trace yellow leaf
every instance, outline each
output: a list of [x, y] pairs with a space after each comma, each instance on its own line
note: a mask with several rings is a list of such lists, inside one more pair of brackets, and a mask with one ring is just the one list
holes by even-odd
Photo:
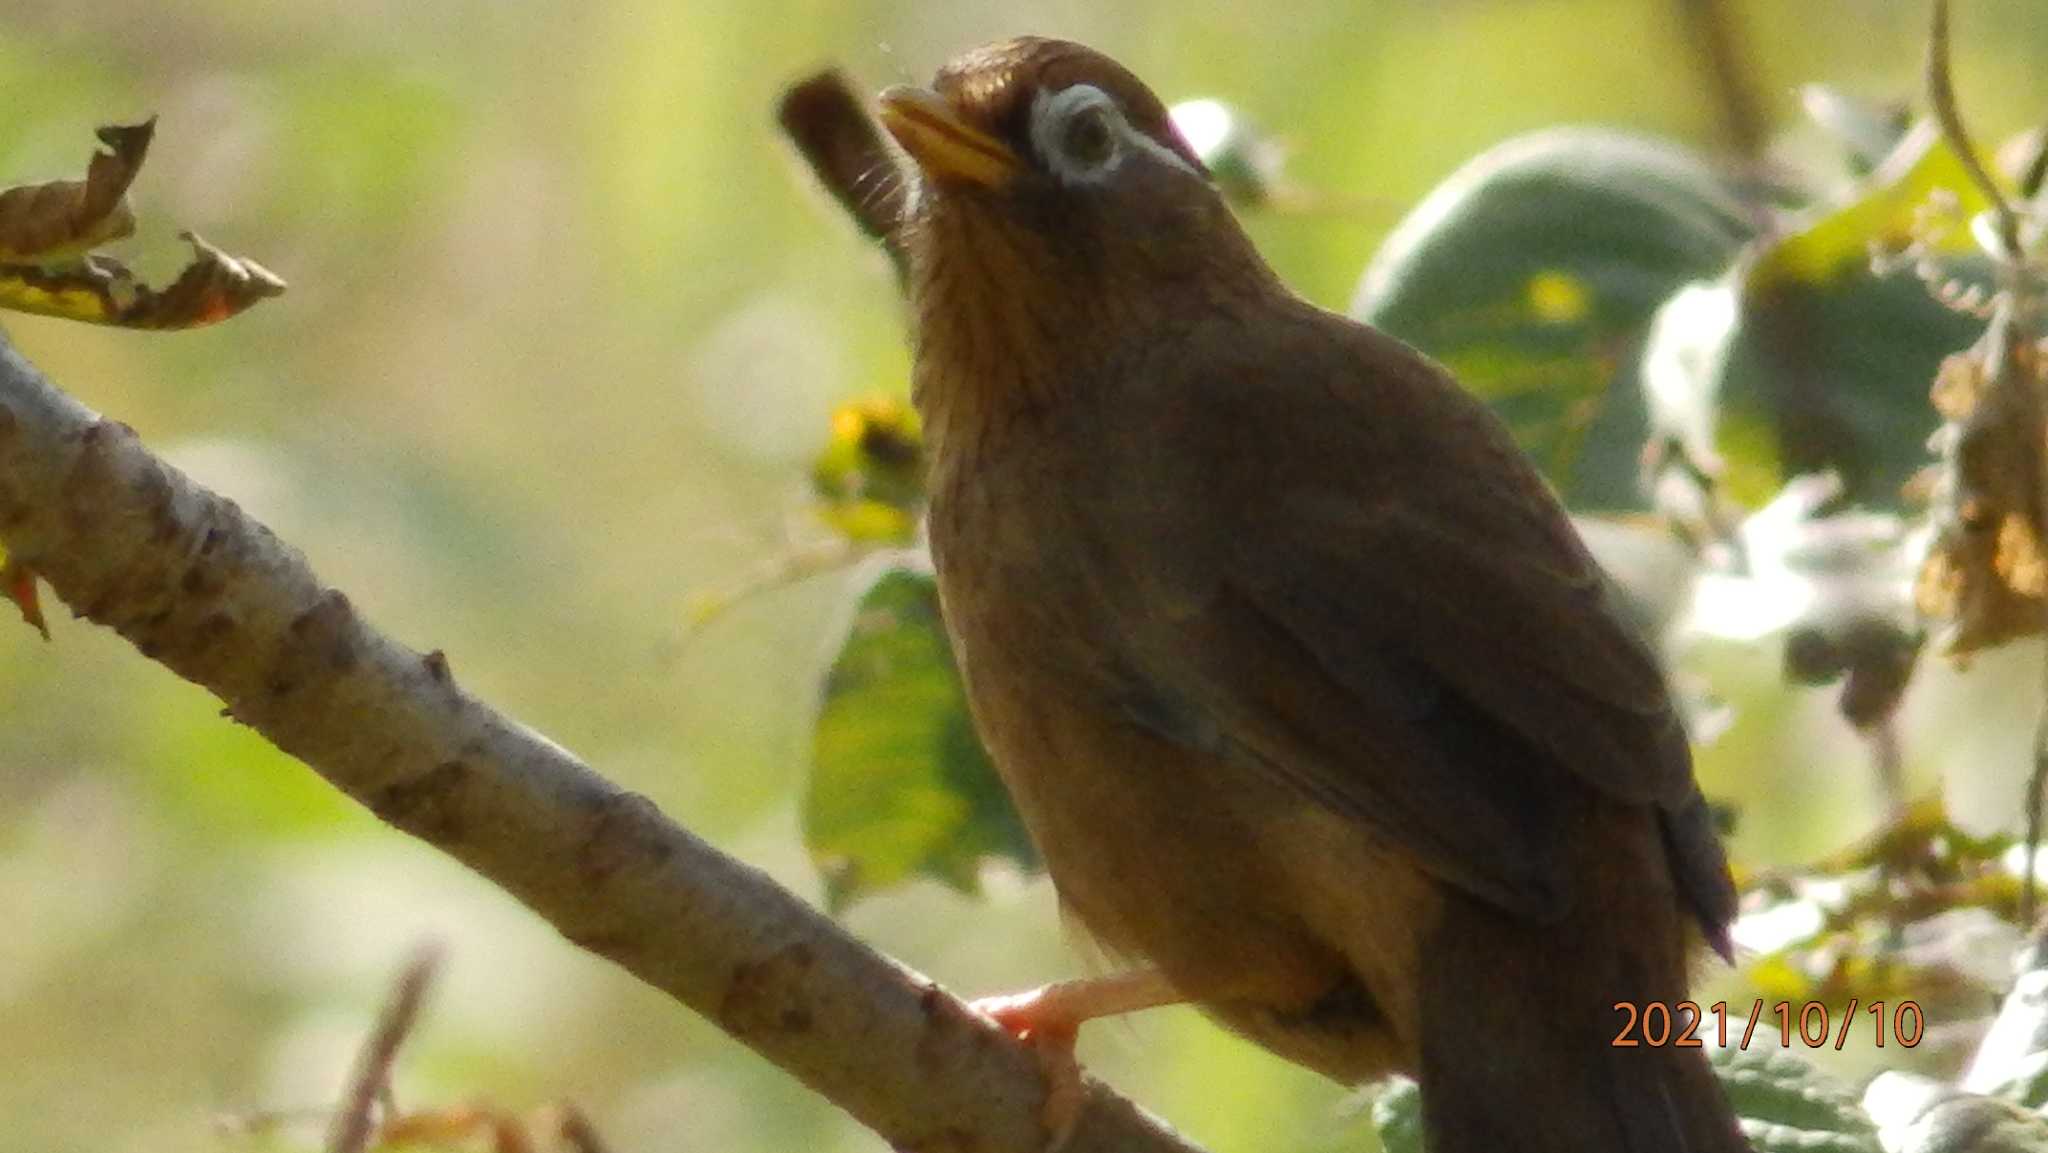
[[[1958, 215], [1965, 218], [1989, 206], [1964, 169], [1962, 158], [1946, 143], [1935, 123], [1925, 120], [1914, 127], [1846, 203], [1818, 215], [1804, 227], [1770, 248], [1748, 275], [1750, 287], [1790, 280], [1811, 284], [1828, 281], [1848, 267], [1865, 267], [1872, 243], [1896, 251], [1916, 239], [1916, 217], [1937, 193], [1952, 197]], [[1935, 246], [1937, 251], [1960, 252], [1974, 247], [1966, 229], [1957, 229]]]

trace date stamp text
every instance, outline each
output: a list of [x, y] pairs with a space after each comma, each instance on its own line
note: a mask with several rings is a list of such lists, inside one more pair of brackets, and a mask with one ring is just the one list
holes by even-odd
[[1908, 1048], [1918, 1045], [1925, 1030], [1925, 1017], [1916, 1001], [1862, 1003], [1852, 998], [1837, 1016], [1836, 1007], [1820, 1001], [1766, 1003], [1758, 998], [1746, 1015], [1723, 1000], [1702, 1008], [1697, 1002], [1616, 1002], [1613, 1007], [1621, 1020], [1611, 1044], [1615, 1047], [1703, 1047], [1711, 1037], [1718, 1047], [1777, 1044], [1786, 1049], [1795, 1047], [1844, 1049], [1854, 1030], [1867, 1030], [1878, 1048], [1891, 1043]]

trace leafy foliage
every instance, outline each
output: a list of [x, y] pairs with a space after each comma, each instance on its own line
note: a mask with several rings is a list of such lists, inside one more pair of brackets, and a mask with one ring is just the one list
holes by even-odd
[[970, 723], [952, 654], [941, 625], [935, 584], [922, 572], [886, 571], [864, 594], [852, 616], [846, 641], [825, 680], [824, 697], [814, 735], [813, 772], [804, 808], [805, 835], [826, 879], [829, 899], [835, 906], [917, 876], [932, 877], [967, 893], [977, 891], [980, 871], [988, 858], [1006, 859], [1028, 869], [1037, 857]]
[[[1756, 1153], [1880, 1153], [1878, 1127], [1864, 1114], [1853, 1093], [1806, 1062], [1770, 1049], [1746, 1050], [1727, 1048], [1709, 1050], [1715, 1071]], [[1421, 1122], [1421, 1098], [1418, 1085], [1404, 1077], [1391, 1080], [1375, 1099], [1371, 1118], [1386, 1153], [1426, 1153]]]
[[2041, 1153], [2048, 1150], [2048, 1119], [2008, 1100], [1969, 1092], [1914, 1073], [1886, 1072], [1875, 1079], [1864, 1097], [1866, 1108], [1879, 1120], [1886, 1153]]
[[1350, 312], [1430, 352], [1491, 401], [1574, 507], [1626, 507], [1640, 503], [1635, 471], [1647, 425], [1634, 365], [1645, 327], [1658, 306], [1682, 285], [1723, 271], [1755, 230], [1733, 189], [1704, 162], [1674, 145], [1606, 130], [1577, 128], [1542, 131], [1505, 143], [1470, 162], [1429, 195], [1389, 237], [1365, 273]]
[[[2009, 865], [2018, 841], [2010, 835], [1975, 836], [1953, 825], [1936, 799], [1917, 803], [1866, 842], [1801, 869], [1761, 871], [1744, 878], [1750, 899], [1737, 935], [1761, 954], [1750, 966], [1750, 980], [1767, 1001], [1846, 1003], [1852, 998], [1893, 1001], [1909, 998], [1938, 1003], [1942, 997], [1968, 999], [1975, 983], [1965, 974], [1997, 969], [2011, 952], [2014, 934], [1970, 934], [1976, 913], [1996, 922], [2016, 920], [2021, 886]], [[1918, 926], [1940, 946], [1908, 950], [1897, 947], [1901, 926]], [[1990, 946], [1993, 956], [1969, 955]]]
[[1819, 1153], [1874, 1153], [1878, 1146], [1876, 1127], [1859, 1107], [1853, 1094], [1807, 1062], [1771, 1048], [1745, 1049], [1731, 1047], [1710, 1050], [1710, 1059], [1750, 1142], [1758, 1153], [1793, 1153], [1810, 1149]]
[[[1842, 477], [1848, 502], [1893, 504], [1905, 483], [1926, 464], [1927, 385], [1944, 354], [1969, 342], [1980, 323], [1945, 307], [1912, 278], [1879, 276], [1871, 267], [1871, 253], [1904, 250], [1913, 244], [1917, 220], [1936, 191], [1961, 187], [1960, 161], [1930, 124], [1921, 124], [1863, 181], [1786, 222], [1786, 230], [1760, 240], [1725, 274], [1699, 288], [1717, 296], [1715, 307], [1701, 308], [1697, 296], [1678, 295], [1661, 317], [1646, 358], [1655, 436], [1683, 448], [1693, 468], [1718, 477], [1732, 498], [1751, 507], [1762, 503], [1796, 475], [1830, 470]], [[1982, 208], [1982, 197], [1946, 193], [1960, 212]], [[1954, 233], [1940, 236], [1930, 255], [1955, 253]]]

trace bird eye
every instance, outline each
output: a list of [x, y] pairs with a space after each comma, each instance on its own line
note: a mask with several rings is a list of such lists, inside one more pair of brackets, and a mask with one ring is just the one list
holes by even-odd
[[1175, 163], [1181, 163], [1163, 148], [1154, 148], [1150, 139], [1132, 129], [1118, 103], [1100, 88], [1087, 84], [1076, 84], [1062, 89], [1039, 92], [1030, 111], [1029, 136], [1033, 153], [1049, 173], [1064, 185], [1096, 185], [1120, 169], [1126, 153], [1155, 152]]
[[1064, 159], [1082, 170], [1094, 170], [1105, 166], [1116, 156], [1118, 141], [1110, 106], [1102, 104], [1089, 104], [1076, 109], [1068, 118], [1059, 135], [1060, 151]]

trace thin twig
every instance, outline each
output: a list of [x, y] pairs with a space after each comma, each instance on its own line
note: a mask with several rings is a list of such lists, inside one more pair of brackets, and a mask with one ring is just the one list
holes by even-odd
[[2022, 861], [2023, 872], [2018, 906], [2019, 920], [2031, 924], [2036, 912], [2038, 886], [2036, 868], [2043, 830], [2044, 793], [2048, 793], [2048, 707], [2044, 707], [2035, 735], [2033, 766], [2026, 788], [2025, 801], [2026, 827]]
[[1676, 5], [1717, 100], [1721, 130], [1732, 151], [1751, 162], [1761, 154], [1766, 132], [1765, 119], [1754, 76], [1741, 48], [1736, 19], [1727, 0], [1676, 0]]
[[709, 625], [743, 603], [791, 587], [818, 576], [847, 569], [874, 552], [894, 546], [868, 544], [839, 536], [830, 536], [796, 543], [767, 557], [742, 576], [722, 586], [693, 593], [685, 623], [664, 654], [664, 659], [675, 659], [686, 646], [698, 638]]
[[837, 69], [826, 69], [787, 88], [778, 105], [778, 123], [823, 185], [839, 202], [865, 234], [881, 244], [902, 277], [906, 260], [898, 236], [904, 209], [906, 175], [896, 154], [889, 146], [845, 75]]
[[1885, 804], [1887, 824], [1896, 824], [1908, 811], [1903, 778], [1903, 756], [1895, 711], [1887, 713], [1873, 724], [1862, 730]]
[[347, 1090], [331, 1125], [326, 1153], [363, 1153], [374, 1131], [377, 1103], [390, 1101], [391, 1071], [396, 1055], [415, 1025], [426, 994], [442, 961], [442, 948], [432, 943], [419, 947], [393, 983], [392, 989], [375, 1025], [358, 1056]]
[[1980, 159], [1958, 110], [1951, 75], [1948, 0], [1933, 0], [1930, 38], [1926, 64], [1926, 88], [1930, 106], [1949, 144], [1958, 157], [1972, 183], [1993, 207], [2004, 264], [2021, 261], [2020, 224], [2017, 214]]

